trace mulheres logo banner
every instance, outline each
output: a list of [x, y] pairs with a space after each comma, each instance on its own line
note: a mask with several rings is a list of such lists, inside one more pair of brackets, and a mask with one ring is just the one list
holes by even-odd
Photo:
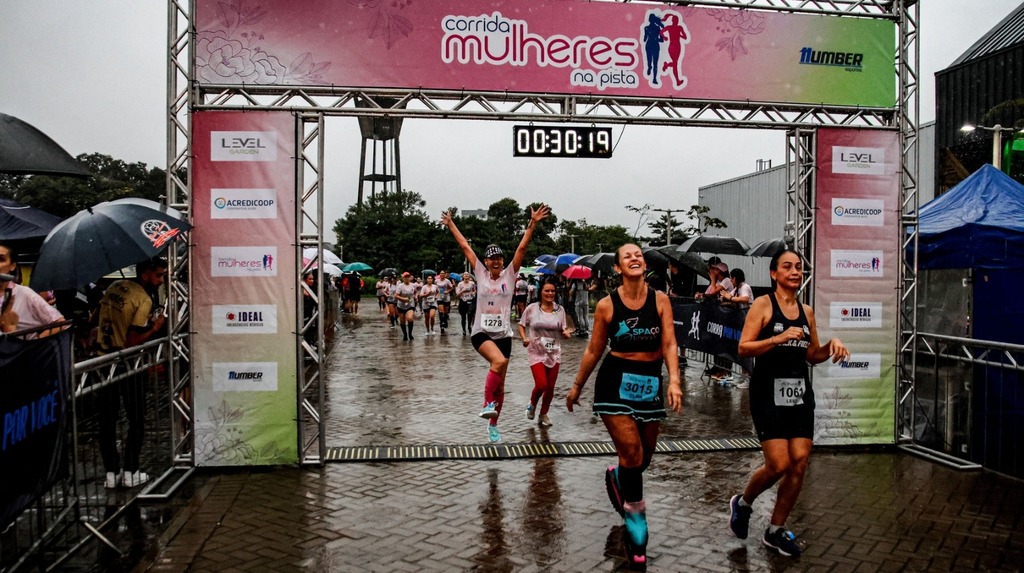
[[[791, 102], [888, 107], [896, 106], [896, 26], [893, 21], [725, 8], [583, 1], [531, 2], [527, 10], [521, 0], [474, 0], [374, 2], [365, 1], [297, 3], [292, 0], [262, 0], [256, 9], [242, 3], [196, 0], [195, 74], [200, 83], [254, 86], [294, 86], [305, 85], [539, 93], [592, 94], [693, 99]], [[232, 148], [250, 141], [245, 137], [224, 143]]]
[[883, 251], [835, 250], [831, 250], [831, 276], [838, 277], [881, 278], [883, 274]]
[[277, 276], [277, 246], [249, 247], [211, 247], [211, 277], [238, 277]]

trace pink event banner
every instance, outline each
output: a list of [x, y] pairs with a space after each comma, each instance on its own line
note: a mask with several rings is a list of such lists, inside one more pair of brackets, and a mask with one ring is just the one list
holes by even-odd
[[281, 112], [204, 111], [192, 114], [193, 178], [192, 318], [196, 464], [203, 466], [261, 465], [291, 463], [297, 461], [296, 392], [297, 348], [296, 326], [295, 151], [296, 120], [292, 114]]
[[850, 359], [840, 364], [824, 363], [815, 368], [816, 425], [815, 442], [834, 444], [864, 444], [893, 443], [894, 436], [896, 356], [898, 311], [900, 182], [901, 162], [898, 133], [842, 128], [819, 129], [817, 139], [818, 162], [815, 230], [815, 319], [822, 342], [838, 336], [851, 351]]
[[259, 85], [330, 85], [351, 88], [385, 88], [583, 94], [714, 100], [784, 102], [893, 108], [896, 104], [895, 23], [887, 20], [734, 9], [570, 0], [429, 0], [196, 0], [195, 78], [202, 84]]

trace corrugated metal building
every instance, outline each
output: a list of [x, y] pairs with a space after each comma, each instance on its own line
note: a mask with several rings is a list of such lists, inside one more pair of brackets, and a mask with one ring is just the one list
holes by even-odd
[[[705, 235], [731, 236], [739, 238], [751, 246], [763, 240], [783, 236], [786, 219], [786, 200], [787, 176], [785, 164], [718, 183], [700, 187], [698, 191], [698, 204], [710, 208], [708, 215], [722, 219], [728, 226], [724, 229], [712, 229]], [[722, 259], [731, 269], [738, 267], [743, 270], [748, 283], [753, 287], [767, 287], [770, 283], [767, 269], [768, 259], [723, 254]]]
[[[786, 198], [787, 180], [786, 167], [782, 165], [724, 181], [700, 187], [698, 193], [698, 204], [710, 208], [709, 215], [724, 220], [728, 226], [724, 229], [713, 229], [705, 234], [737, 237], [752, 246], [761, 241], [784, 236], [786, 220]], [[923, 204], [934, 198], [934, 162], [935, 122], [921, 125], [918, 141], [921, 159], [919, 182], [919, 204]], [[726, 255], [721, 257], [731, 268], [738, 267], [744, 270], [748, 283], [755, 287], [767, 287], [770, 283], [768, 272], [768, 259]]]
[[980, 39], [946, 69], [936, 73], [936, 142], [935, 159], [938, 169], [936, 176], [940, 194], [958, 183], [986, 163], [992, 163], [992, 132], [981, 130], [966, 134], [960, 130], [966, 124], [990, 127], [996, 126], [1024, 128], [1024, 2]]

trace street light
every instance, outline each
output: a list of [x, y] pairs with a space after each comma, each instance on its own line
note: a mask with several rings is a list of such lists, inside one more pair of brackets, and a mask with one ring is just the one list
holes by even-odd
[[1004, 127], [999, 124], [991, 127], [981, 126], [977, 126], [970, 124], [965, 124], [961, 129], [962, 132], [970, 133], [978, 129], [993, 132], [993, 154], [992, 165], [1002, 171], [1001, 163], [1002, 157], [1002, 132], [1013, 132], [1017, 129], [1010, 127]]

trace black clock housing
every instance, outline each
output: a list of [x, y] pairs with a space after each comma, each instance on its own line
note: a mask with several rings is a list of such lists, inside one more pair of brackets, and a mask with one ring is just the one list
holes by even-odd
[[608, 127], [531, 125], [515, 125], [513, 129], [513, 157], [560, 157], [583, 158], [611, 158], [613, 149], [612, 140], [612, 129]]

